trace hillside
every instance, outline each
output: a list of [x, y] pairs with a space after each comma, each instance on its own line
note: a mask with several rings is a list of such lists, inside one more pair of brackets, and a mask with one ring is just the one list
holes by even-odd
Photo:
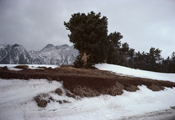
[[[136, 70], [128, 68], [115, 65], [103, 64], [99, 64], [93, 69], [78, 69], [71, 66], [63, 66], [59, 67], [55, 65], [56, 66], [34, 65], [18, 65], [20, 66], [12, 65], [1, 65], [0, 74], [0, 80], [1, 84], [0, 87], [1, 93], [0, 108], [2, 108], [6, 111], [9, 111], [9, 114], [17, 114], [16, 119], [27, 119], [31, 120], [42, 119], [74, 119], [85, 119], [85, 116], [91, 116], [90, 120], [91, 119], [119, 119], [126, 118], [126, 116], [131, 117], [138, 115], [142, 115], [145, 113], [154, 112], [160, 110], [164, 110], [169, 108], [175, 105], [173, 101], [175, 97], [173, 93], [175, 85], [173, 77], [175, 78], [175, 74], [165, 74], [146, 71]], [[0, 111], [0, 115], [2, 119], [8, 118], [11, 119], [8, 115], [5, 115], [4, 111]], [[19, 109], [19, 113], [14, 112], [14, 105], [13, 104], [20, 105]], [[162, 80], [155, 80], [158, 75], [160, 79], [163, 75]], [[142, 108], [142, 110], [138, 110], [138, 106]], [[13, 108], [9, 108], [10, 103], [13, 107]], [[146, 74], [149, 78], [144, 78]], [[28, 108], [29, 105], [33, 107]], [[117, 110], [117, 117], [115, 114]]]
[[75, 68], [71, 66], [63, 66], [52, 69], [53, 68], [39, 67], [39, 69], [28, 69], [28, 65], [21, 65], [14, 67], [16, 68], [23, 69], [19, 71], [12, 71], [5, 67], [2, 67], [0, 71], [0, 77], [4, 79], [27, 79], [25, 80], [32, 79], [47, 79], [50, 81], [56, 80], [57, 81], [63, 81], [63, 86], [74, 94], [83, 97], [89, 97], [98, 96], [102, 94], [107, 94], [115, 96], [116, 95], [120, 95], [124, 92], [122, 91], [125, 90], [133, 92], [140, 89], [137, 87], [140, 85], [144, 85], [148, 88], [154, 91], [164, 90], [165, 87], [171, 87], [169, 88], [175, 87], [175, 83], [167, 81], [161, 81], [150, 79], [136, 77], [124, 76], [117, 75], [111, 72], [107, 71], [100, 70], [95, 68], [93, 69], [82, 69]]

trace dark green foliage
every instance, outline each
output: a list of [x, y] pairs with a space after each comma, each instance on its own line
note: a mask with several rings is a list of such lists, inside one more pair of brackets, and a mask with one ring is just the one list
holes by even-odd
[[175, 52], [173, 52], [171, 56], [171, 59], [168, 55], [167, 59], [164, 60], [163, 58], [162, 67], [163, 72], [171, 73], [175, 73]]
[[124, 37], [120, 34], [122, 33], [117, 32], [117, 34], [115, 31], [114, 33], [110, 33], [108, 37], [109, 43], [110, 43], [112, 48], [117, 49], [119, 49], [121, 45], [121, 43], [120, 39], [121, 39]]
[[[96, 63], [103, 62], [105, 57], [105, 54], [104, 54], [106, 50], [103, 48], [106, 48], [107, 40], [107, 19], [105, 16], [101, 17], [101, 13], [95, 14], [93, 11], [87, 14], [87, 15], [83, 13], [79, 13], [73, 14], [69, 21], [70, 22], [64, 22], [64, 24], [67, 30], [70, 30], [71, 33], [72, 34], [68, 35], [71, 43], [72, 41], [75, 49], [79, 50], [80, 54], [76, 61], [75, 60], [74, 66], [79, 67], [86, 67]], [[85, 57], [84, 58], [84, 59], [81, 58]], [[83, 64], [80, 63], [83, 62]], [[87, 64], [88, 62], [88, 66]]]
[[129, 66], [128, 61], [128, 53], [129, 47], [128, 42], [127, 44], [126, 42], [122, 44], [122, 48], [120, 49], [122, 53], [122, 64], [121, 65], [125, 66]]
[[94, 58], [96, 57], [90, 56], [87, 60], [87, 64], [86, 64], [85, 68], [93, 68], [94, 62]]
[[166, 59], [165, 59], [161, 57], [161, 50], [157, 49], [159, 48], [155, 49], [154, 47], [151, 47], [149, 53], [144, 53], [146, 52], [141, 53], [138, 51], [132, 61], [132, 59], [129, 60], [129, 66], [132, 67], [146, 70], [159, 72], [174, 73], [175, 73], [175, 52], [172, 53], [171, 58], [169, 57]]
[[121, 51], [125, 54], [128, 52], [129, 48], [128, 42], [127, 44], [126, 42], [122, 44], [122, 46]]
[[74, 62], [74, 67], [79, 68], [81, 68], [83, 65], [83, 61], [81, 60], [81, 56], [79, 56], [81, 55], [77, 56], [76, 60]]
[[115, 31], [114, 33], [110, 33], [108, 37], [108, 41], [107, 48], [108, 48], [106, 53], [107, 53], [106, 61], [107, 63], [116, 64], [121, 64], [121, 60], [122, 58], [121, 53], [119, 49], [120, 49], [121, 43], [120, 39], [124, 37], [118, 32], [116, 33]]
[[109, 53], [107, 59], [107, 63], [114, 64], [121, 64], [122, 60], [122, 57], [119, 50], [117, 49], [115, 49], [115, 50]]
[[136, 55], [133, 62], [134, 62], [134, 68], [144, 69], [147, 70], [160, 72], [162, 71], [160, 66], [160, 62], [162, 58], [161, 57], [161, 50], [157, 49], [156, 49], [153, 47], [151, 47], [149, 51], [149, 53], [142, 52], [144, 53], [141, 54], [140, 52], [136, 53]]
[[131, 48], [130, 48], [128, 52], [128, 54], [131, 59], [132, 61], [133, 59], [135, 49]]
[[69, 21], [70, 22], [64, 22], [64, 24], [67, 30], [70, 30], [71, 34], [68, 35], [70, 40], [73, 44], [75, 49], [79, 50], [79, 55], [76, 59], [74, 63], [74, 66], [80, 68], [82, 67], [87, 68], [91, 68], [94, 64], [99, 63], [106, 62], [112, 64], [117, 64], [130, 67], [160, 72], [174, 72], [175, 74], [175, 52], [173, 52], [171, 58], [169, 56], [167, 59], [163, 59], [161, 56], [162, 51], [153, 47], [150, 48], [149, 53], [145, 53], [145, 52], [140, 53], [139, 50], [136, 54], [134, 49], [130, 48], [128, 43], [123, 43], [121, 46], [121, 41], [119, 40], [123, 38], [123, 36], [118, 32], [110, 33], [107, 37], [107, 19], [105, 16], [101, 17], [101, 13], [95, 14], [93, 11], [87, 14], [87, 15], [83, 13], [79, 13], [73, 14]]

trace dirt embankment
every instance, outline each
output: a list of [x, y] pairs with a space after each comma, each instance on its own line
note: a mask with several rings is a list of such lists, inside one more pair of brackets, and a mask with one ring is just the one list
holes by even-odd
[[31, 79], [48, 79], [49, 82], [52, 82], [52, 80], [61, 81], [63, 81], [63, 85], [65, 89], [67, 89], [72, 93], [80, 97], [89, 97], [98, 96], [101, 94], [108, 94], [113, 96], [117, 95], [121, 95], [123, 92], [123, 90], [125, 90], [133, 92], [140, 89], [137, 87], [140, 85], [145, 85], [150, 89], [154, 91], [164, 90], [164, 87], [171, 87], [169, 88], [175, 87], [175, 83], [167, 81], [161, 81], [149, 79], [140, 78], [124, 76], [115, 75], [114, 73], [108, 71], [104, 71], [96, 69], [97, 68], [91, 69], [80, 69], [74, 68], [70, 66], [62, 66], [54, 69], [50, 68], [40, 67], [40, 69], [28, 69], [28, 66], [18, 66], [15, 68], [23, 69], [20, 71], [16, 71], [8, 70], [7, 67], [0, 68], [0, 78], [7, 79], [24, 79], [28, 80]]

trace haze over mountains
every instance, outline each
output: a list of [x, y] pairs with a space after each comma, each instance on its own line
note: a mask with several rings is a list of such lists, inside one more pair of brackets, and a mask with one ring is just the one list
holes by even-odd
[[50, 44], [46, 45], [42, 50], [38, 51], [30, 50], [32, 51], [27, 51], [22, 45], [16, 44], [13, 45], [9, 44], [0, 44], [0, 64], [44, 64], [61, 65], [72, 65], [75, 60], [78, 54], [78, 50], [74, 49], [74, 47], [72, 46], [68, 46], [67, 44], [54, 46], [55, 45]]

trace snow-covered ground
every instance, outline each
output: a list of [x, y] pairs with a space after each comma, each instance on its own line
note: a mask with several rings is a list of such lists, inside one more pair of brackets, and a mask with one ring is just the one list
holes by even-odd
[[[46, 80], [42, 79], [20, 80], [16, 79], [12, 80], [8, 80], [0, 79], [0, 120], [121, 120], [119, 119], [126, 120], [137, 120], [135, 119], [144, 120], [161, 120], [175, 117], [175, 110], [170, 108], [171, 107], [175, 106], [175, 88], [167, 88], [163, 91], [154, 92], [150, 90], [145, 86], [139, 86], [139, 90], [135, 92], [130, 92], [126, 91], [121, 95], [115, 97], [108, 95], [102, 95], [98, 97], [88, 98], [84, 98], [77, 100], [67, 97], [64, 93], [61, 97], [52, 92], [53, 91], [58, 88], [63, 90], [62, 83], [54, 81], [50, 83]], [[115, 65], [105, 64], [97, 64], [96, 67], [103, 70], [108, 70], [116, 73], [117, 74], [148, 78], [164, 80], [171, 81], [175, 82], [175, 74], [168, 74], [152, 72], [140, 70], [136, 70], [128, 68]], [[37, 95], [41, 93], [47, 93], [55, 99], [60, 100], [66, 100], [71, 103], [60, 104], [57, 102], [52, 102], [47, 105], [46, 108], [42, 108], [38, 107], [36, 102], [32, 99]], [[1, 66], [8, 66], [8, 68], [13, 68], [13, 65], [0, 65]], [[52, 67], [57, 67], [56, 65]]]
[[117, 65], [107, 64], [98, 64], [94, 67], [96, 67], [101, 70], [105, 70], [114, 72], [119, 75], [124, 75], [137, 77], [146, 78], [161, 80], [170, 81], [175, 82], [175, 74], [169, 73], [164, 73], [154, 72], [143, 70], [129, 68]]
[[[50, 68], [48, 67], [55, 68], [59, 66], [57, 65], [46, 65], [32, 64], [28, 64], [26, 65], [30, 68], [28, 69], [37, 69], [39, 67], [45, 67]], [[7, 66], [9, 70], [19, 70], [15, 68], [14, 67], [19, 65], [19, 66], [24, 64], [0, 64], [0, 68], [1, 67]]]

